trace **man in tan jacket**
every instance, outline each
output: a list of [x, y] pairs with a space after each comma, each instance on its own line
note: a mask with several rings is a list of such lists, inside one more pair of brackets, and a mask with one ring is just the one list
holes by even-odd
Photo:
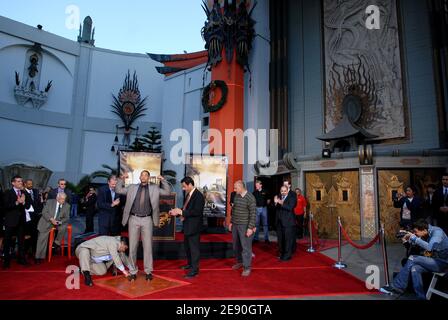
[[81, 272], [83, 273], [86, 286], [94, 286], [90, 275], [104, 275], [112, 265], [119, 270], [130, 280], [132, 279], [125, 266], [132, 270], [132, 266], [128, 258], [125, 253], [128, 248], [127, 242], [124, 238], [108, 236], [99, 236], [82, 243], [76, 248], [75, 253], [79, 260]]
[[130, 273], [135, 277], [138, 272], [137, 261], [137, 250], [140, 238], [142, 242], [144, 257], [144, 270], [146, 274], [146, 280], [152, 280], [153, 262], [152, 244], [153, 226], [158, 227], [160, 219], [159, 202], [160, 195], [170, 195], [170, 186], [161, 175], [156, 178], [161, 182], [161, 186], [149, 183], [150, 173], [146, 170], [142, 170], [140, 177], [140, 184], [132, 184], [127, 187], [124, 186], [124, 180], [128, 176], [126, 172], [118, 180], [115, 190], [118, 194], [126, 195], [126, 202], [123, 214], [122, 223], [124, 227], [128, 223], [129, 243], [129, 255], [134, 268]]
[[42, 211], [42, 216], [38, 224], [38, 231], [39, 231], [35, 258], [37, 264], [41, 263], [45, 259], [48, 242], [49, 234], [53, 227], [57, 227], [57, 235], [54, 243], [56, 247], [60, 246], [61, 241], [65, 235], [70, 217], [70, 205], [66, 201], [66, 193], [58, 193], [56, 199], [52, 199], [48, 200]]

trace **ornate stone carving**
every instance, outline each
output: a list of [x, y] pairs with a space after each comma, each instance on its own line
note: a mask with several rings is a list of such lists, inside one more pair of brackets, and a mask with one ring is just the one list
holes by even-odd
[[40, 109], [46, 102], [48, 98], [48, 93], [52, 85], [52, 81], [48, 82], [44, 90], [39, 90], [40, 82], [40, 73], [42, 62], [42, 49], [40, 45], [36, 43], [27, 53], [26, 62], [24, 72], [24, 81], [21, 82], [19, 73], [15, 71], [15, 80], [14, 95], [18, 104], [23, 106], [30, 100], [34, 108]]
[[356, 119], [356, 125], [373, 135], [372, 140], [380, 140], [406, 137], [406, 126], [402, 76], [396, 0], [379, 0], [375, 2], [381, 10], [380, 30], [370, 30], [366, 28], [365, 23], [366, 17], [365, 10], [371, 3], [367, 0], [346, 0], [342, 1], [324, 0], [324, 17], [325, 73], [326, 108], [325, 120], [326, 132], [332, 131], [342, 120], [344, 100], [349, 95], [356, 97], [362, 105], [362, 114], [354, 114], [349, 110], [345, 110], [345, 114], [349, 114], [349, 119]]
[[236, 58], [238, 63], [247, 70], [249, 70], [248, 57], [252, 46], [252, 42], [255, 36], [255, 32], [254, 28], [255, 22], [251, 17], [252, 12], [255, 7], [256, 2], [248, 12], [249, 1], [245, 0], [241, 0], [238, 4], [236, 0], [229, 2], [229, 0], [224, 0], [224, 5], [222, 10], [218, 0], [214, 0], [211, 9], [207, 4], [205, 0], [203, 0], [203, 9], [207, 16], [207, 20], [201, 32], [202, 36], [206, 43], [205, 47], [208, 51], [208, 61], [207, 65], [210, 68], [217, 65], [222, 59], [221, 54], [223, 47], [225, 50], [225, 55], [228, 62], [232, 62], [234, 50], [236, 50]]

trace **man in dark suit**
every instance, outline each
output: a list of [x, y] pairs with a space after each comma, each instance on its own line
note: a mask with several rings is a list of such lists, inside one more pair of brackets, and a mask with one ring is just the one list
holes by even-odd
[[394, 208], [400, 208], [400, 227], [404, 228], [407, 230], [411, 229], [413, 223], [422, 218], [422, 208], [423, 204], [421, 199], [415, 195], [415, 188], [411, 186], [407, 186], [405, 195], [399, 192], [394, 200]]
[[436, 204], [436, 213], [435, 215], [437, 226], [443, 229], [445, 233], [448, 233], [448, 173], [444, 173], [442, 177], [442, 187], [437, 190], [434, 195], [435, 199], [434, 201]]
[[99, 232], [100, 235], [112, 235], [112, 232], [115, 220], [120, 203], [120, 198], [119, 194], [115, 192], [115, 188], [117, 184], [117, 178], [115, 175], [111, 175], [108, 179], [108, 184], [98, 189], [97, 204], [98, 210]]
[[297, 202], [297, 198], [295, 194], [289, 192], [287, 186], [283, 185], [281, 188], [281, 197], [275, 196], [274, 201], [276, 208], [276, 215], [277, 233], [280, 258], [281, 261], [286, 261], [291, 260], [294, 249], [294, 244], [296, 240], [296, 221], [294, 212]]
[[36, 256], [35, 255], [37, 244], [38, 232], [37, 228], [39, 221], [41, 217], [43, 206], [42, 200], [39, 192], [37, 189], [33, 188], [33, 180], [28, 178], [25, 182], [25, 188], [26, 192], [30, 195], [31, 201], [31, 205], [34, 211], [30, 213], [31, 221], [26, 223], [26, 235], [30, 237], [28, 242], [26, 240], [26, 246], [25, 251], [27, 254], [31, 246], [31, 250], [32, 256]]
[[87, 233], [94, 232], [94, 216], [96, 211], [97, 199], [95, 188], [91, 187], [90, 187], [88, 192], [85, 197], [81, 200], [81, 204], [86, 216], [85, 218], [86, 222], [86, 225], [84, 233]]
[[437, 187], [433, 184], [429, 184], [431, 185], [428, 185], [426, 190], [426, 194], [423, 201], [423, 216], [426, 220], [426, 221], [432, 225], [434, 225], [433, 221], [434, 221], [438, 211], [435, 194], [436, 188]]
[[200, 234], [202, 227], [203, 212], [205, 203], [205, 199], [201, 192], [194, 187], [194, 180], [190, 177], [185, 177], [181, 180], [182, 188], [186, 193], [183, 209], [177, 208], [171, 210], [170, 214], [174, 216], [180, 216], [183, 221], [184, 233], [184, 244], [188, 263], [182, 269], [191, 271], [185, 276], [186, 279], [197, 276], [199, 272], [200, 248]]
[[50, 191], [48, 194], [48, 199], [56, 199], [57, 194], [60, 193], [65, 193], [66, 195], [66, 204], [71, 204], [72, 202], [72, 192], [66, 188], [67, 184], [67, 181], [63, 178], [58, 180], [58, 187], [54, 189], [50, 190]]
[[4, 217], [3, 198], [3, 188], [1, 184], [0, 185], [0, 248], [4, 247], [3, 246], [4, 232]]
[[28, 264], [27, 263], [24, 252], [24, 229], [26, 221], [26, 216], [25, 209], [29, 209], [31, 204], [31, 199], [29, 194], [24, 190], [22, 177], [16, 175], [11, 180], [12, 188], [4, 192], [4, 223], [5, 227], [4, 244], [4, 259], [3, 268], [5, 269], [10, 267], [10, 249], [16, 247], [12, 241], [14, 233], [17, 237], [19, 246], [18, 249], [18, 263], [24, 265]]

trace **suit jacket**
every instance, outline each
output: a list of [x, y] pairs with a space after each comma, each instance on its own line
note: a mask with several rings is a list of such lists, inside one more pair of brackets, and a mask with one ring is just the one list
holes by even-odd
[[405, 220], [406, 221], [403, 221], [402, 217], [403, 207], [405, 202], [408, 209], [409, 209], [411, 213], [411, 217], [410, 222], [414, 222], [423, 217], [422, 214], [422, 206], [423, 204], [421, 199], [415, 196], [414, 197], [411, 203], [407, 197], [403, 197], [399, 200], [395, 199], [394, 202], [394, 207], [397, 208], [401, 208], [400, 213], [400, 225], [402, 226], [406, 226], [409, 222]]
[[[170, 195], [170, 188], [168, 182], [162, 179], [161, 184], [161, 188], [155, 184], [149, 184], [149, 195], [151, 203], [152, 209], [153, 226], [159, 227], [160, 217], [159, 204], [159, 200], [160, 194], [165, 195]], [[124, 181], [119, 178], [115, 190], [119, 194], [126, 195], [126, 202], [123, 214], [122, 223], [124, 227], [127, 224], [129, 219], [131, 209], [135, 199], [140, 184], [132, 184], [127, 187], [124, 186]]]
[[[54, 225], [49, 220], [54, 217], [56, 210], [56, 205], [59, 203], [54, 199], [49, 199], [45, 205], [42, 212], [42, 218], [39, 220], [38, 227], [39, 232], [49, 232]], [[61, 209], [61, 211], [57, 219], [59, 221], [61, 221], [62, 225], [66, 226], [68, 224], [70, 216], [70, 206], [68, 203], [64, 203]]]
[[4, 214], [4, 225], [7, 227], [16, 227], [26, 222], [25, 213], [25, 209], [29, 209], [31, 204], [31, 198], [29, 194], [24, 190], [21, 191], [25, 196], [25, 203], [23, 204], [16, 205], [17, 195], [13, 188], [4, 192], [3, 200]]
[[[37, 189], [33, 189], [29, 191], [31, 191], [33, 195], [33, 198], [32, 198], [30, 194], [31, 202], [32, 207], [33, 205], [34, 213], [35, 215], [41, 213], [43, 209], [43, 203], [42, 203], [39, 191]], [[34, 200], [32, 199], [34, 198]]]
[[439, 220], [448, 220], [448, 214], [445, 214], [440, 211], [440, 207], [447, 206], [448, 206], [448, 197], [444, 197], [443, 191], [443, 187], [437, 189], [434, 194], [434, 200], [435, 210], [435, 217]]
[[120, 244], [120, 237], [104, 236], [99, 236], [81, 243], [77, 248], [86, 248], [90, 250], [91, 257], [99, 257], [107, 255], [111, 255], [112, 259], [114, 263], [117, 268], [121, 267], [124, 263], [130, 270], [131, 268], [130, 262], [127, 256], [123, 253], [118, 251]]
[[296, 224], [296, 220], [294, 210], [297, 204], [297, 197], [295, 193], [290, 191], [284, 201], [283, 205], [277, 204], [276, 207], [276, 216], [277, 224], [279, 224], [283, 227], [294, 227]]
[[205, 199], [202, 193], [197, 189], [195, 189], [191, 196], [186, 208], [183, 211], [183, 216], [185, 219], [183, 222], [184, 233], [186, 236], [195, 234], [200, 233], [202, 229], [203, 215], [204, 208], [205, 204]]
[[[73, 198], [72, 192], [68, 189], [66, 188], [64, 191], [65, 194], [67, 195], [65, 203], [70, 204], [72, 203], [72, 196]], [[51, 189], [49, 193], [48, 194], [48, 199], [56, 199], [58, 191], [58, 188], [54, 188], [56, 189]]]
[[115, 199], [112, 199], [112, 195], [110, 189], [108, 185], [106, 185], [98, 189], [97, 203], [98, 213], [102, 213], [112, 215], [114, 215], [119, 207], [120, 206], [111, 207], [112, 202], [116, 199], [120, 197], [120, 196], [115, 190]]
[[93, 195], [90, 195], [86, 202], [84, 197], [82, 204], [83, 209], [85, 210], [87, 214], [94, 214], [96, 209], [97, 201], [97, 195], [95, 194], [91, 194]]
[[423, 205], [424, 218], [430, 217], [434, 217], [437, 215], [437, 211], [440, 209], [436, 206], [438, 205], [437, 200], [437, 198], [435, 194], [432, 195], [432, 199], [430, 199], [429, 194], [424, 198]]

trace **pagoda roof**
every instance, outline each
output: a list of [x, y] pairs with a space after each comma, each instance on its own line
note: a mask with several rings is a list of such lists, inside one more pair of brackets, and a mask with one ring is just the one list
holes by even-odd
[[359, 135], [367, 139], [372, 139], [377, 137], [376, 135], [369, 133], [369, 132], [353, 123], [348, 117], [344, 115], [341, 121], [334, 129], [327, 133], [316, 138], [323, 141], [328, 141], [346, 138]]
[[158, 54], [148, 53], [148, 56], [152, 59], [156, 61], [164, 64], [164, 66], [159, 66], [155, 69], [160, 73], [168, 76], [177, 72], [189, 69], [202, 64], [206, 63], [208, 60], [208, 54], [207, 49], [199, 52], [180, 54]]

